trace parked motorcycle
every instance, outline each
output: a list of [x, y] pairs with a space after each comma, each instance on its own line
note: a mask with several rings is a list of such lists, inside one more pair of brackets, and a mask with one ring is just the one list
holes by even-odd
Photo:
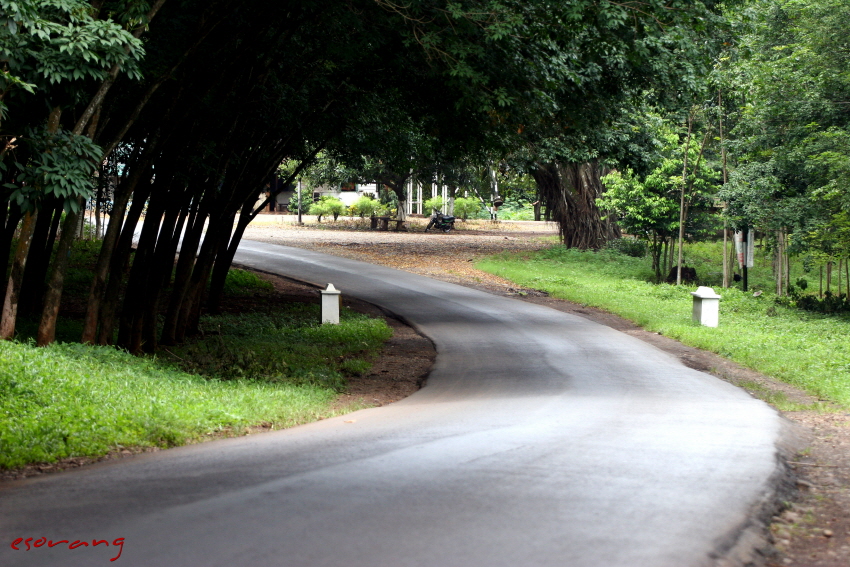
[[433, 227], [447, 233], [454, 228], [455, 216], [444, 215], [436, 210], [425, 230], [426, 232]]

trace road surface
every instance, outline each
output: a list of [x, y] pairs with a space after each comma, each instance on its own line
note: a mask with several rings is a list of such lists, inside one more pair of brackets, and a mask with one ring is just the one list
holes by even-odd
[[[738, 539], [755, 509], [771, 496], [780, 467], [777, 447], [783, 435], [782, 419], [770, 407], [715, 377], [686, 368], [671, 356], [632, 337], [572, 315], [403, 272], [303, 250], [245, 241], [235, 260], [241, 264], [339, 289], [402, 316], [435, 342], [439, 356], [425, 388], [401, 402], [287, 430], [184, 447], [0, 487], [0, 566], [47, 565], [366, 567], [429, 566], [689, 567], [713, 565]], [[43, 537], [52, 540], [107, 540], [112, 544], [69, 549], [69, 544], [15, 551], [10, 546], [16, 538]]]

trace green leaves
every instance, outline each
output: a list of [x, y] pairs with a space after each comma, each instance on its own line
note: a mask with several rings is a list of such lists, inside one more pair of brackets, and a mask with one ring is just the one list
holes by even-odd
[[5, 184], [9, 188], [15, 189], [9, 197], [25, 210], [35, 209], [44, 197], [52, 195], [64, 201], [66, 211], [76, 211], [78, 207], [77, 199], [88, 199], [95, 188], [94, 172], [103, 151], [87, 137], [74, 135], [70, 132], [62, 130], [52, 135], [45, 130], [30, 131], [30, 136], [24, 140], [32, 149], [32, 158], [28, 163], [22, 164], [15, 162], [20, 172], [15, 178], [15, 182]]
[[0, 0], [0, 24], [0, 62], [3, 68], [0, 78], [0, 90], [21, 89], [33, 95], [36, 89], [47, 92], [55, 85], [88, 80], [102, 81], [116, 65], [132, 78], [141, 78], [138, 62], [144, 54], [142, 43], [115, 21], [94, 19], [89, 2], [79, 0], [18, 1]]
[[742, 39], [737, 66], [729, 71], [737, 84], [738, 96], [747, 103], [741, 106], [730, 146], [741, 162], [720, 197], [729, 202], [728, 214], [736, 224], [747, 223], [766, 230], [790, 229], [795, 231], [794, 249], [817, 251], [833, 238], [825, 232], [834, 230], [835, 221], [843, 211], [850, 211], [850, 117], [850, 72], [850, 46], [846, 31], [850, 25], [850, 5], [840, 0], [774, 0], [755, 4], [750, 9], [751, 20], [741, 19], [748, 26]]

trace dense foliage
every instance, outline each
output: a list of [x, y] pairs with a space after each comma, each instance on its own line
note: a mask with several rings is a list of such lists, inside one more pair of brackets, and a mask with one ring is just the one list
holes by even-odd
[[[90, 290], [82, 341], [101, 344], [116, 343], [134, 353], [178, 343], [197, 329], [203, 309], [217, 310], [228, 269], [247, 223], [267, 204], [259, 198], [274, 171], [286, 177], [264, 198], [271, 199], [322, 156], [334, 158], [329, 171], [355, 171], [391, 189], [377, 198], [403, 216], [404, 185], [412, 175], [457, 187], [470, 172], [488, 172], [495, 186], [504, 170], [574, 173], [593, 172], [592, 186], [597, 189], [599, 168], [549, 167], [554, 162], [573, 164], [608, 155], [629, 156], [628, 144], [640, 139], [630, 114], [646, 97], [666, 105], [694, 87], [711, 64], [709, 44], [722, 23], [719, 1], [648, 0], [640, 3], [587, 0], [565, 2], [465, 0], [451, 3], [418, 1], [400, 4], [385, 0], [262, 2], [258, 0], [57, 0], [49, 2], [0, 0], [0, 224], [0, 265], [11, 265], [0, 322], [0, 336], [13, 337], [17, 311], [42, 314], [37, 343], [52, 342], [69, 250], [77, 233], [80, 204], [87, 199], [110, 215]], [[568, 242], [596, 244], [574, 232], [593, 223], [570, 223], [570, 210], [553, 205], [572, 201], [564, 176], [546, 181], [545, 200], [563, 225]], [[593, 198], [580, 201], [593, 212]], [[142, 228], [134, 252], [133, 233]], [[172, 264], [182, 234], [177, 266]]]
[[[729, 181], [717, 197], [727, 204], [727, 217], [734, 227], [750, 226], [761, 230], [778, 257], [798, 256], [808, 265], [825, 265], [827, 292], [835, 284], [850, 253], [850, 201], [847, 189], [850, 178], [850, 69], [850, 45], [846, 31], [850, 22], [850, 5], [839, 0], [775, 0], [753, 4], [736, 15], [742, 34], [723, 62], [719, 79], [729, 90], [731, 130], [727, 146], [734, 165]], [[779, 273], [777, 283], [778, 292], [793, 292], [793, 281]]]

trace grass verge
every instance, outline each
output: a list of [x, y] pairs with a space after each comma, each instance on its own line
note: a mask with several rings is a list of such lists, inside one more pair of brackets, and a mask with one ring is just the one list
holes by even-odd
[[628, 319], [651, 331], [658, 332], [691, 346], [714, 352], [748, 367], [801, 388], [822, 399], [850, 406], [850, 343], [846, 339], [850, 326], [850, 318], [843, 316], [828, 316], [777, 305], [768, 291], [757, 297], [734, 288], [716, 290], [722, 297], [720, 304], [720, 326], [716, 328], [703, 327], [691, 321], [692, 287], [648, 283], [654, 277], [645, 259], [629, 257], [612, 251], [584, 252], [559, 246], [535, 253], [503, 254], [479, 261], [475, 267], [530, 288], [543, 290], [555, 297], [604, 309]]
[[207, 433], [228, 428], [239, 428], [262, 422], [271, 422], [277, 428], [308, 422], [327, 415], [335, 390], [318, 386], [242, 380], [224, 381], [195, 376], [165, 366], [156, 360], [137, 358], [109, 347], [90, 347], [69, 343], [40, 348], [27, 344], [3, 342], [0, 348], [0, 467], [11, 468], [34, 462], [52, 462], [70, 456], [93, 456], [105, 454], [116, 447], [149, 446], [169, 447], [197, 440]]
[[346, 412], [333, 408], [338, 394], [345, 386], [347, 376], [367, 372], [376, 353], [393, 332], [384, 322], [343, 309], [340, 325], [319, 325], [319, 306], [279, 301], [270, 284], [251, 273], [233, 270], [229, 301], [238, 312], [203, 318], [203, 334], [184, 345], [163, 351], [156, 357], [138, 358], [110, 347], [92, 347], [69, 342], [38, 349], [31, 342], [0, 342], [0, 469], [10, 469], [33, 463], [50, 463], [70, 457], [98, 457], [116, 449], [136, 447], [169, 447], [193, 442], [215, 433], [237, 434], [252, 426], [281, 429]]

